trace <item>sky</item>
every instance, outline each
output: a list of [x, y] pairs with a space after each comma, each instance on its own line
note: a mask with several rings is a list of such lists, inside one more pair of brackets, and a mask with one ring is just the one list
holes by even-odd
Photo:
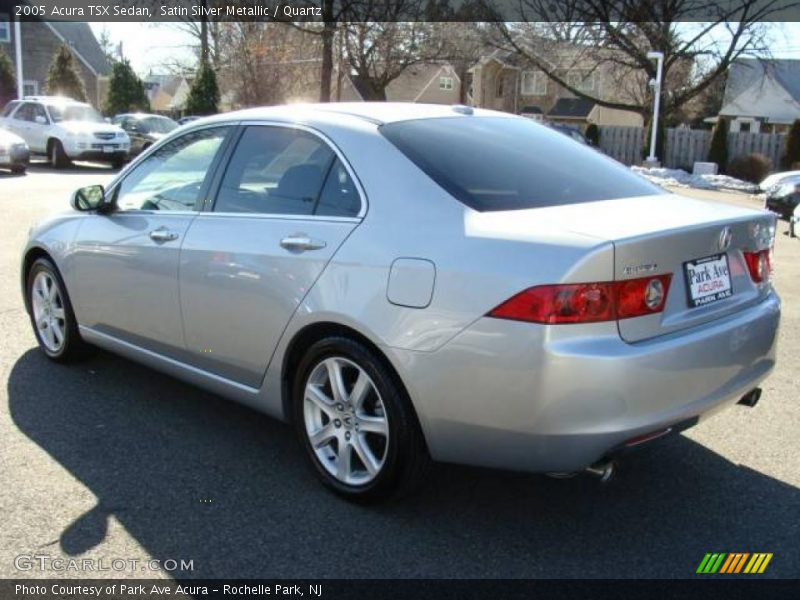
[[[173, 23], [149, 23], [93, 22], [91, 26], [98, 38], [103, 30], [107, 30], [114, 44], [122, 42], [124, 56], [130, 60], [132, 65], [140, 76], [146, 76], [150, 70], [156, 73], [168, 72], [167, 66], [177, 62], [192, 63], [193, 55], [190, 48], [193, 41], [192, 37], [179, 29], [180, 25]], [[800, 23], [771, 23], [773, 37], [772, 58], [789, 58], [800, 59]]]

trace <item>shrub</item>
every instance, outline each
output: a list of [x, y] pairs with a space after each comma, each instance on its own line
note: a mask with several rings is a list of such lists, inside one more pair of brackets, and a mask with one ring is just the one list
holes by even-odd
[[796, 163], [800, 162], [800, 119], [795, 120], [786, 138], [785, 147], [785, 151], [781, 159], [781, 167], [785, 170], [791, 170]]
[[600, 140], [600, 131], [598, 126], [594, 123], [590, 123], [587, 127], [585, 132], [585, 136], [588, 142], [594, 147], [598, 147]]
[[728, 157], [727, 140], [727, 134], [728, 128], [726, 120], [719, 118], [713, 130], [711, 142], [707, 160], [716, 163], [719, 168], [718, 173], [725, 173], [727, 170]]
[[761, 154], [755, 153], [737, 157], [731, 161], [728, 167], [728, 174], [739, 179], [755, 183], [759, 183], [771, 172], [771, 162], [769, 158]]
[[46, 89], [48, 94], [55, 95], [63, 95], [85, 103], [87, 99], [84, 83], [79, 73], [78, 68], [69, 47], [63, 44], [55, 53], [48, 72], [46, 83]]
[[11, 60], [2, 48], [0, 48], [0, 107], [4, 106], [9, 101], [17, 97], [17, 84]]

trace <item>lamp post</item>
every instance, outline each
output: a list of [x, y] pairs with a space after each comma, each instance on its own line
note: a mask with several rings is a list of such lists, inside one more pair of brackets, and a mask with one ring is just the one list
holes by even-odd
[[24, 94], [24, 83], [22, 59], [21, 40], [21, 30], [20, 19], [18, 18], [14, 20], [14, 28], [16, 63], [17, 95], [19, 99], [22, 99]]
[[652, 51], [647, 53], [647, 58], [657, 61], [656, 70], [656, 78], [649, 81], [649, 83], [653, 90], [654, 96], [653, 118], [651, 132], [650, 150], [647, 162], [655, 165], [657, 161], [655, 153], [657, 137], [658, 124], [662, 78], [664, 56], [663, 52]]

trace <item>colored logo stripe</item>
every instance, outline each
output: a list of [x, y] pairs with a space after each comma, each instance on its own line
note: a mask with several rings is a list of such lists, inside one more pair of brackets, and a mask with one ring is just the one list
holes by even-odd
[[699, 573], [716, 573], [726, 556], [726, 553], [707, 553], [701, 563], [696, 572]]
[[764, 572], [767, 566], [773, 557], [773, 553], [707, 553], [704, 557], [697, 569], [695, 573], [704, 574], [737, 574], [743, 572], [749, 574], [759, 574]]

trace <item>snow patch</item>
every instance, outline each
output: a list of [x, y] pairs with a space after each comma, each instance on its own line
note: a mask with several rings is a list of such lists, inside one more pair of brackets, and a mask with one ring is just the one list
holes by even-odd
[[632, 166], [633, 171], [654, 183], [663, 186], [688, 187], [711, 190], [731, 190], [749, 193], [755, 193], [759, 191], [758, 185], [724, 175], [696, 175], [688, 173], [681, 169], [655, 168], [648, 168]]

